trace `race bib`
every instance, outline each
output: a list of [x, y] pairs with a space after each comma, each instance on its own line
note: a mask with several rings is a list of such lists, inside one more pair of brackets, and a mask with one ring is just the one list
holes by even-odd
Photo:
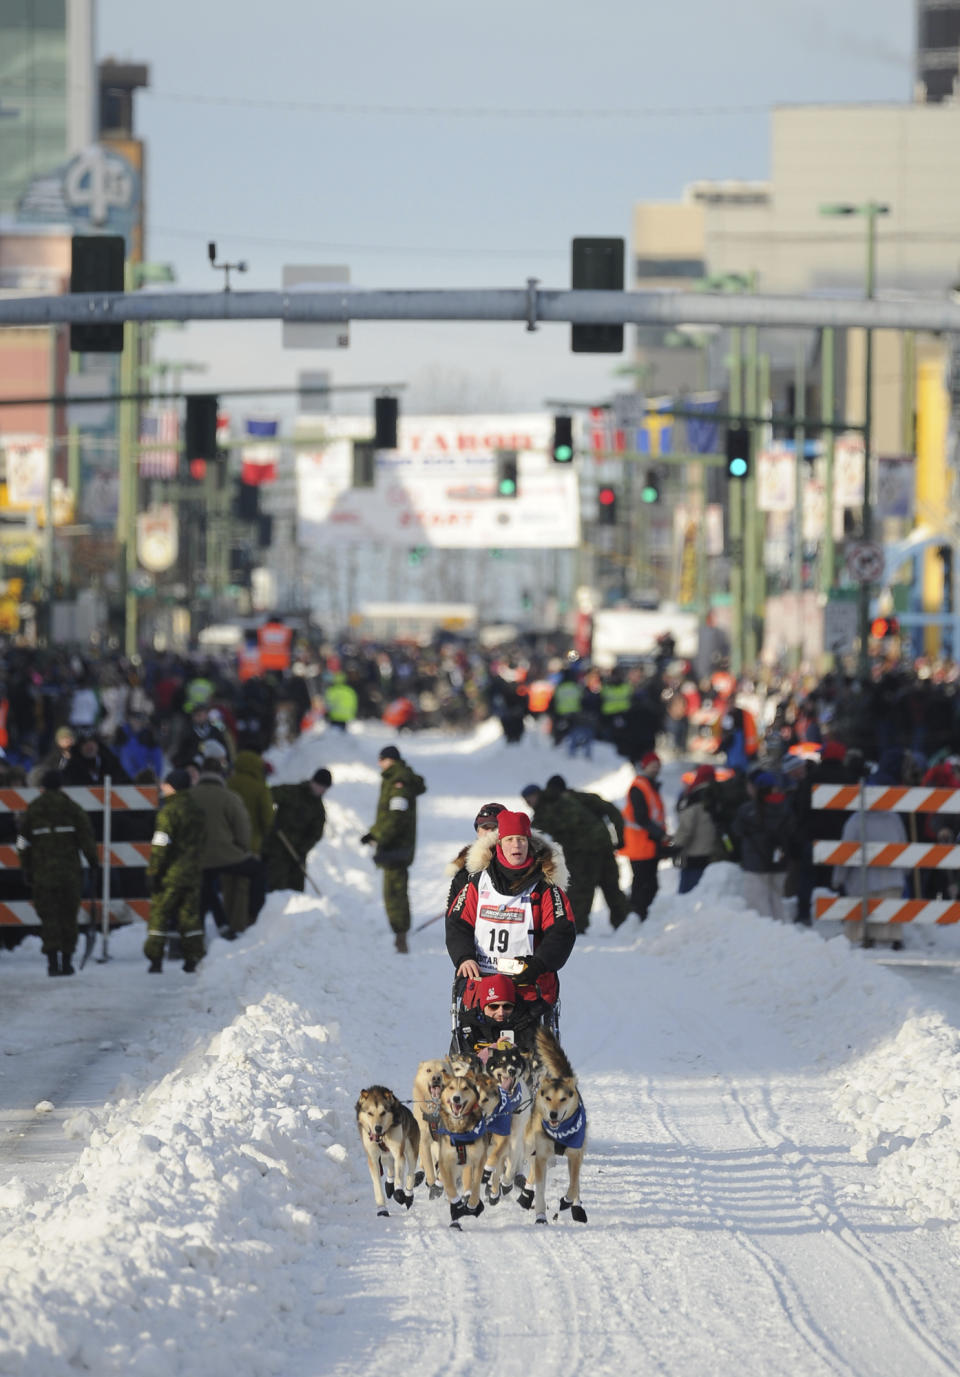
[[484, 872], [478, 885], [478, 904], [475, 925], [475, 947], [477, 963], [483, 973], [492, 973], [498, 969], [498, 958], [507, 957], [519, 958], [532, 955], [534, 926], [532, 898], [528, 892], [518, 895], [503, 895], [494, 888], [488, 874]]
[[394, 797], [389, 800], [388, 807], [390, 811], [407, 811], [409, 807], [409, 801], [403, 797]]

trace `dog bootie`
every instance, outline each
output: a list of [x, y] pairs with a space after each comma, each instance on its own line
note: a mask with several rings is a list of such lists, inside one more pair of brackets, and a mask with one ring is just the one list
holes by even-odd
[[464, 1203], [462, 1213], [463, 1215], [478, 1218], [483, 1212], [485, 1207], [483, 1201], [479, 1200], [475, 1206], [471, 1207]]
[[535, 1223], [537, 1225], [542, 1225], [546, 1226], [548, 1222], [545, 1214], [539, 1214], [536, 1216]]
[[394, 1197], [394, 1180], [387, 1178], [384, 1183], [384, 1190], [388, 1199]]
[[482, 1174], [482, 1184], [487, 1185], [491, 1179], [492, 1173], [492, 1168], [485, 1168]]
[[389, 1212], [385, 1205], [377, 1209], [377, 1217], [389, 1217]]
[[413, 1184], [415, 1188], [419, 1187], [425, 1181], [425, 1172], [422, 1170], [418, 1170], [415, 1174]]
[[527, 1211], [533, 1207], [534, 1199], [534, 1194], [533, 1189], [525, 1188], [520, 1191], [517, 1200], [518, 1205]]
[[487, 1185], [485, 1193], [485, 1198], [488, 1204], [494, 1206], [500, 1203], [501, 1197], [501, 1193], [499, 1190], [495, 1195], [492, 1191], [489, 1185]]
[[443, 1195], [443, 1187], [438, 1183], [429, 1186], [429, 1197], [431, 1200], [439, 1198]]
[[585, 1210], [580, 1203], [574, 1204], [563, 1195], [559, 1203], [559, 1208], [561, 1212], [570, 1210], [572, 1219], [576, 1222], [587, 1223], [587, 1216]]

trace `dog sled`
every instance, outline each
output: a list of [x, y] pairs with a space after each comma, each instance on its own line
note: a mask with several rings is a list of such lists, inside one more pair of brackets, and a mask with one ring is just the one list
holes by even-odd
[[[527, 1055], [534, 1053], [537, 1028], [543, 1027], [559, 1042], [559, 1021], [560, 1005], [559, 994], [552, 1004], [538, 996], [531, 999], [524, 997], [523, 987], [517, 987], [521, 997], [511, 1018], [503, 1024], [497, 1024], [483, 1016], [479, 1001], [481, 982], [455, 976], [451, 998], [451, 1034], [450, 1055], [475, 1056], [483, 1063], [486, 1050], [504, 1042], [514, 1044]], [[502, 959], [498, 962], [498, 972], [514, 977], [517, 973], [514, 968], [515, 962]]]

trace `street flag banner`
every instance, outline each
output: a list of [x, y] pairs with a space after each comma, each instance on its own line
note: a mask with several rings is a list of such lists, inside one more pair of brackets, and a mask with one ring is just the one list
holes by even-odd
[[695, 418], [690, 416], [686, 418], [687, 449], [696, 454], [714, 454], [722, 451], [719, 435], [719, 424], [714, 418], [719, 406], [719, 394], [713, 394], [708, 397], [701, 395], [683, 399], [682, 404], [685, 410], [698, 412]]
[[588, 428], [590, 448], [594, 453], [603, 454], [612, 452], [623, 453], [626, 449], [626, 436], [623, 430], [617, 428], [612, 411], [606, 407], [591, 408], [589, 413]]
[[176, 408], [168, 407], [143, 414], [141, 418], [140, 437], [139, 473], [141, 477], [169, 480], [177, 477], [179, 465], [179, 418]]
[[276, 479], [279, 456], [279, 446], [274, 442], [277, 436], [279, 423], [276, 419], [249, 418], [245, 421], [244, 430], [245, 436], [259, 443], [244, 444], [241, 453], [241, 481], [247, 485], [256, 486], [272, 482]]
[[649, 404], [650, 409], [642, 424], [636, 433], [636, 452], [653, 458], [672, 453], [674, 417], [671, 413], [672, 399], [652, 399]]

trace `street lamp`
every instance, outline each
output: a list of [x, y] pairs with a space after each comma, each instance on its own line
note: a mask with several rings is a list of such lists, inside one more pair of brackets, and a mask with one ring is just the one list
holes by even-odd
[[[862, 520], [861, 527], [863, 542], [870, 542], [873, 537], [873, 523], [870, 458], [872, 441], [872, 412], [873, 330], [867, 326], [865, 333], [864, 422], [863, 429], [864, 467]], [[826, 216], [841, 217], [862, 216], [867, 222], [867, 248], [865, 294], [867, 300], [873, 299], [875, 292], [876, 264], [876, 226], [878, 218], [890, 213], [889, 205], [872, 200], [861, 204], [845, 203], [832, 203], [820, 206], [820, 213]], [[859, 667], [861, 678], [869, 677], [868, 637], [869, 633], [871, 585], [866, 582], [860, 584], [858, 624], [860, 646], [859, 653]]]

